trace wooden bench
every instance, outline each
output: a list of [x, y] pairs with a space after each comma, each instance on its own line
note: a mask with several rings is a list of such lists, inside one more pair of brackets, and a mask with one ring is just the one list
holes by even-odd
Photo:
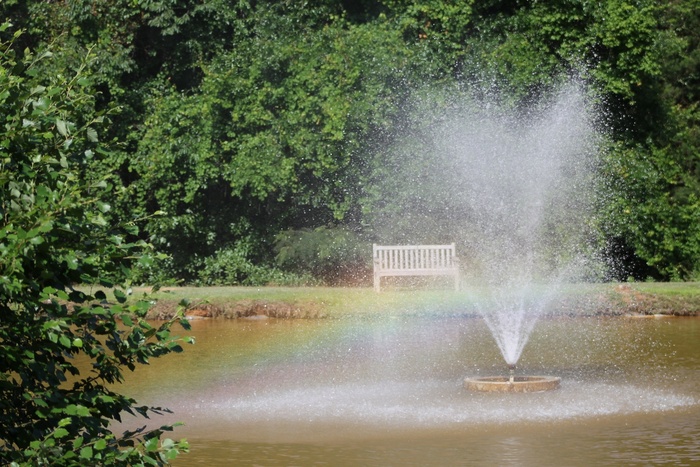
[[455, 251], [455, 243], [448, 245], [397, 245], [393, 246], [373, 245], [374, 281], [374, 289], [379, 293], [381, 277], [396, 276], [453, 276], [455, 289], [459, 291], [459, 284], [460, 278], [458, 262]]

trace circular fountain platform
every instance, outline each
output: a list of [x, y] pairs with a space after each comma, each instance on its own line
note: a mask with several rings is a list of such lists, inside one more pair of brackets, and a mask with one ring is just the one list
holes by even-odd
[[493, 377], [486, 377], [466, 378], [464, 381], [464, 387], [469, 390], [477, 392], [541, 392], [555, 389], [559, 387], [560, 381], [560, 377], [544, 376], [516, 376], [512, 378], [508, 376], [497, 376]]

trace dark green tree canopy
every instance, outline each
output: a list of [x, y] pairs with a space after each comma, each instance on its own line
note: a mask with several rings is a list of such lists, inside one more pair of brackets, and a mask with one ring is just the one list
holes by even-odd
[[[525, 109], [571, 75], [586, 82], [601, 106], [601, 130], [610, 138], [605, 174], [611, 202], [601, 210], [600, 242], [614, 244], [632, 255], [630, 275], [663, 279], [696, 277], [696, 236], [684, 220], [697, 215], [698, 173], [698, 65], [697, 0], [668, 3], [656, 0], [593, 2], [562, 0], [543, 2], [455, 2], [440, 0], [310, 1], [170, 0], [136, 3], [87, 0], [54, 2], [8, 0], [0, 7], [7, 18], [29, 31], [17, 46], [60, 43], [63, 58], [45, 72], [76, 68], [89, 48], [97, 59], [90, 64], [100, 110], [118, 106], [122, 111], [109, 127], [104, 139], [116, 138], [124, 143], [90, 162], [93, 169], [121, 188], [104, 199], [112, 208], [107, 218], [126, 219], [163, 211], [167, 215], [152, 219], [136, 238], [147, 239], [171, 257], [157, 266], [161, 277], [194, 281], [205, 260], [221, 250], [238, 251], [248, 263], [273, 268], [274, 239], [283, 230], [339, 226], [351, 229], [369, 241], [381, 238], [371, 220], [377, 214], [367, 200], [379, 191], [387, 156], [406, 134], [416, 98], [427, 89], [459, 88], [471, 93], [484, 82], [497, 82], [501, 98]], [[635, 172], [645, 166], [643, 182], [623, 175]], [[617, 205], [631, 199], [629, 215]]]

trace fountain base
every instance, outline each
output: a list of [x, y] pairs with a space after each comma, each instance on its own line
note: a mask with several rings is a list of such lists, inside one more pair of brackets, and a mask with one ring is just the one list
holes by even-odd
[[520, 393], [535, 392], [542, 392], [559, 388], [560, 381], [560, 377], [544, 376], [517, 376], [513, 377], [505, 376], [496, 376], [494, 377], [486, 377], [466, 378], [464, 381], [464, 387], [470, 391], [479, 392], [516, 392]]

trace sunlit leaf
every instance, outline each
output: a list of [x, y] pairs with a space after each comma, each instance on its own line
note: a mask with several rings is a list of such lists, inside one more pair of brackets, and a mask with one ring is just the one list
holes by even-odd
[[56, 121], [56, 127], [58, 131], [62, 136], [66, 136], [68, 135], [68, 131], [66, 122], [62, 120], [58, 119]]

